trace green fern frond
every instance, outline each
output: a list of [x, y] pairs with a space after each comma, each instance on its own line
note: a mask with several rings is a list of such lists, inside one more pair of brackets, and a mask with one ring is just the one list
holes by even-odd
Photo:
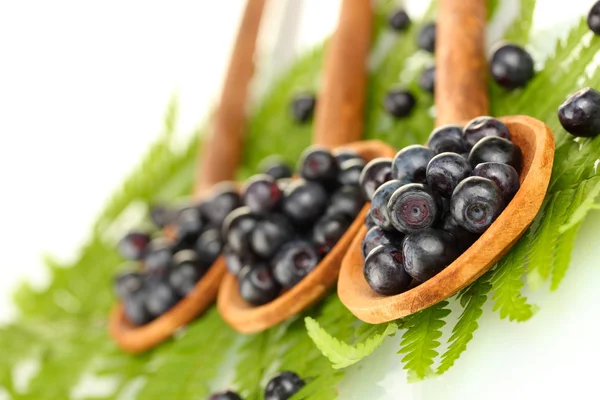
[[519, 10], [518, 14], [519, 16], [512, 25], [505, 35], [505, 39], [508, 41], [522, 44], [527, 43], [533, 20], [533, 16], [536, 4], [536, 0], [519, 0]]

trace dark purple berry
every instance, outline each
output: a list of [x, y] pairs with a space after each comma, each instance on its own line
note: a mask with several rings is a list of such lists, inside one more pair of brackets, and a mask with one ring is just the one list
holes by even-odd
[[600, 35], [600, 1], [597, 1], [591, 8], [588, 14], [587, 21], [588, 26], [592, 32], [593, 32], [597, 35]]
[[154, 205], [150, 207], [150, 213], [149, 211], [150, 218], [154, 224], [157, 228], [162, 229], [169, 224], [173, 222], [176, 216], [176, 212], [166, 206], [162, 205]]
[[269, 381], [265, 389], [264, 398], [266, 400], [286, 400], [290, 398], [306, 384], [295, 372], [285, 371], [276, 376]]
[[312, 94], [306, 93], [302, 93], [295, 96], [292, 101], [290, 107], [292, 116], [295, 121], [299, 123], [306, 123], [312, 118], [314, 111], [316, 103], [316, 97]]
[[144, 266], [146, 271], [152, 274], [164, 275], [171, 264], [173, 255], [173, 251], [168, 241], [164, 238], [158, 237], [160, 238], [153, 239], [148, 246], [148, 250], [144, 262]]
[[483, 233], [494, 221], [502, 211], [504, 207], [504, 203], [502, 193], [496, 184], [492, 181], [488, 179], [476, 176], [472, 176], [462, 181], [456, 188], [451, 198], [451, 215], [462, 228], [474, 233]]
[[371, 201], [370, 210], [370, 214], [373, 221], [379, 228], [386, 230], [393, 230], [394, 228], [392, 225], [388, 207], [389, 200], [393, 193], [403, 185], [402, 181], [392, 180], [381, 185], [375, 192]]
[[294, 286], [313, 270], [319, 264], [320, 257], [316, 248], [312, 243], [305, 240], [295, 240], [284, 245], [276, 255], [273, 260], [273, 273], [276, 280], [285, 288], [290, 288]]
[[513, 44], [506, 44], [496, 49], [492, 56], [490, 64], [490, 72], [494, 80], [501, 86], [507, 89], [513, 89], [525, 86], [534, 75], [534, 63], [532, 58], [528, 52], [520, 46]]
[[174, 264], [169, 273], [169, 283], [171, 287], [179, 296], [184, 297], [188, 295], [194, 288], [196, 284], [204, 274], [206, 270], [206, 267], [202, 266], [194, 251], [188, 250], [182, 250], [174, 255]]
[[362, 157], [355, 151], [351, 149], [345, 148], [337, 148], [332, 151], [333, 155], [341, 167], [342, 163], [348, 160], [355, 159], [362, 159]]
[[522, 164], [522, 154], [519, 147], [514, 144], [509, 140], [497, 137], [486, 137], [478, 142], [473, 148], [469, 155], [469, 162], [473, 168], [474, 167], [481, 163], [490, 162], [503, 163], [513, 166], [515, 170], [520, 171]]
[[392, 247], [401, 248], [402, 244], [403, 235], [397, 232], [385, 231], [378, 227], [373, 227], [368, 231], [363, 240], [362, 245], [362, 252], [363, 258], [366, 258], [371, 251], [378, 246], [383, 245], [391, 245]]
[[150, 238], [148, 234], [141, 232], [130, 232], [123, 237], [119, 242], [117, 246], [118, 250], [122, 257], [129, 260], [138, 260], [142, 259], [145, 255], [147, 247], [150, 242]]
[[145, 298], [145, 306], [152, 317], [157, 317], [163, 314], [169, 310], [179, 301], [179, 297], [173, 288], [169, 284], [166, 278], [155, 276], [149, 276], [146, 281], [147, 295]]
[[331, 197], [330, 204], [326, 211], [326, 215], [343, 215], [350, 219], [354, 219], [364, 205], [364, 199], [361, 191], [358, 187], [350, 186], [343, 186], [334, 193]]
[[241, 193], [244, 204], [254, 213], [259, 214], [264, 214], [273, 210], [278, 206], [283, 196], [282, 192], [278, 186], [276, 180], [272, 176], [264, 174], [260, 174], [252, 177], [244, 186]]
[[226, 392], [221, 392], [212, 394], [208, 399], [209, 400], [242, 400], [242, 398], [236, 393], [232, 391], [224, 391]]
[[426, 67], [422, 72], [418, 82], [421, 89], [429, 93], [433, 94], [435, 90], [435, 66]]
[[358, 186], [359, 182], [360, 175], [365, 166], [365, 161], [361, 158], [344, 161], [344, 162], [340, 164], [340, 171], [338, 177], [338, 181], [341, 185]]
[[504, 123], [497, 119], [486, 116], [478, 117], [472, 120], [464, 127], [463, 132], [465, 143], [468, 150], [472, 148], [478, 141], [485, 137], [492, 136], [504, 138], [510, 140], [511, 137], [508, 129]]
[[175, 221], [176, 231], [175, 248], [179, 249], [192, 247], [193, 245], [204, 228], [204, 223], [200, 211], [196, 208], [186, 208], [181, 210]]
[[226, 263], [227, 268], [230, 273], [237, 276], [245, 265], [242, 258], [235, 253], [227, 244], [223, 251]]
[[433, 193], [429, 188], [422, 184], [413, 183], [405, 185], [395, 191], [390, 198], [388, 205], [389, 212], [392, 225], [399, 231], [405, 233], [409, 233], [429, 228], [435, 223], [441, 214], [441, 210]]
[[436, 154], [447, 152], [452, 152], [460, 154], [465, 152], [466, 148], [463, 138], [463, 128], [459, 125], [443, 125], [433, 130], [428, 139], [428, 147]]
[[441, 224], [440, 228], [444, 231], [452, 235], [456, 241], [460, 251], [463, 251], [470, 247], [477, 239], [479, 235], [468, 231], [460, 226], [454, 219], [451, 214], [447, 214]]
[[247, 302], [256, 306], [265, 304], [275, 299], [279, 294], [281, 289], [279, 285], [275, 280], [270, 269], [264, 264], [253, 268], [242, 277], [241, 277], [239, 282], [240, 296]]
[[402, 118], [407, 116], [410, 114], [416, 103], [415, 98], [412, 93], [406, 90], [399, 90], [395, 89], [389, 91], [386, 96], [384, 100], [384, 106], [387, 112], [391, 115], [397, 118]]
[[325, 255], [331, 250], [344, 234], [352, 222], [345, 215], [335, 214], [333, 215], [325, 215], [318, 221], [313, 229], [312, 237], [313, 241], [317, 246], [318, 251], [321, 255]]
[[241, 200], [236, 187], [234, 183], [230, 182], [222, 182], [212, 187], [213, 194], [199, 205], [199, 209], [205, 220], [214, 226], [221, 226], [226, 216], [235, 209], [241, 206]]
[[468, 161], [458, 154], [449, 152], [439, 154], [432, 158], [427, 167], [427, 182], [430, 187], [442, 196], [449, 198], [457, 185], [464, 179], [472, 174], [472, 169]]
[[459, 255], [459, 250], [454, 238], [448, 233], [444, 231], [431, 229], [419, 232], [416, 232], [406, 236], [403, 243], [404, 265], [406, 271], [411, 277], [420, 282], [424, 282], [431, 278], [440, 272], [453, 262]]
[[271, 176], [276, 180], [284, 178], [290, 178], [292, 175], [292, 171], [290, 167], [285, 163], [283, 159], [277, 156], [271, 156], [262, 160], [259, 165], [259, 169], [261, 173], [266, 174]]
[[[588, 87], [580, 90], [570, 96], [558, 109], [558, 117], [563, 128], [572, 135], [580, 137], [594, 137], [600, 134], [600, 92], [592, 88]], [[595, 8], [598, 8], [600, 14], [600, 7], [597, 3]]]
[[339, 170], [339, 167], [336, 159], [327, 149], [316, 146], [311, 146], [304, 151], [300, 157], [299, 170], [300, 176], [306, 180], [311, 181], [315, 181], [325, 185], [328, 185], [336, 181]]
[[122, 298], [138, 292], [142, 290], [144, 286], [144, 278], [142, 273], [135, 271], [131, 271], [120, 274], [116, 277], [114, 283], [115, 290], [118, 296]]
[[435, 22], [430, 22], [422, 27], [419, 32], [417, 40], [418, 48], [429, 52], [433, 54], [435, 50], [436, 34], [436, 26]]
[[300, 179], [295, 181], [285, 190], [282, 208], [284, 214], [288, 217], [295, 223], [301, 225], [310, 225], [322, 215], [327, 206], [328, 198], [325, 189], [317, 183]]
[[392, 165], [392, 178], [398, 180], [404, 184], [411, 183], [426, 183], [426, 171], [428, 163], [435, 155], [431, 149], [421, 145], [410, 145], [399, 151], [394, 158]]
[[152, 316], [146, 307], [146, 297], [149, 295], [145, 289], [121, 298], [122, 303], [125, 315], [128, 321], [134, 325], [139, 326], [149, 323], [154, 318]]
[[382, 295], [387, 296], [399, 294], [407, 290], [410, 284], [412, 279], [405, 270], [402, 248], [391, 244], [385, 244], [376, 247], [370, 251], [364, 262], [364, 275], [367, 282], [374, 291]]
[[474, 175], [492, 180], [498, 187], [502, 193], [505, 205], [509, 203], [517, 192], [520, 186], [519, 176], [516, 170], [511, 165], [500, 163], [491, 162], [487, 163], [481, 163], [476, 166], [473, 172]]
[[359, 183], [365, 199], [370, 200], [377, 189], [380, 186], [384, 183], [392, 179], [392, 159], [388, 158], [377, 158], [370, 161], [363, 170], [359, 179]]
[[223, 236], [232, 251], [242, 257], [251, 254], [251, 234], [254, 230], [258, 222], [257, 217], [252, 213], [248, 207], [240, 207], [229, 214], [226, 218], [223, 224]]
[[258, 256], [267, 259], [273, 256], [279, 249], [282, 245], [290, 240], [294, 237], [294, 231], [292, 226], [288, 220], [283, 215], [277, 214], [271, 214], [266, 216], [257, 223], [255, 228], [251, 233], [251, 243], [253, 251]]
[[405, 31], [411, 25], [411, 21], [408, 15], [405, 10], [397, 10], [389, 16], [388, 20], [388, 24], [390, 28], [396, 31]]
[[371, 210], [369, 209], [365, 217], [365, 224], [368, 230], [376, 226], [375, 222], [371, 214]]
[[216, 228], [212, 228], [201, 233], [195, 245], [196, 254], [201, 265], [207, 267], [211, 266], [216, 260], [220, 254], [224, 244], [223, 241], [220, 230]]

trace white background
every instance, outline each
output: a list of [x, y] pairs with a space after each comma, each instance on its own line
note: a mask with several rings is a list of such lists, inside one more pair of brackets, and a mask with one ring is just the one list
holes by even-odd
[[[7, 321], [14, 313], [9, 301], [10, 290], [24, 276], [42, 286], [47, 278], [39, 256], [47, 251], [61, 258], [71, 258], [75, 249], [83, 242], [92, 221], [107, 198], [161, 130], [163, 110], [174, 91], [180, 103], [180, 134], [189, 133], [204, 117], [216, 98], [242, 7], [243, 0], [199, 1], [26, 1], [0, 0], [0, 209], [2, 213], [0, 235], [0, 320]], [[509, 324], [487, 310], [480, 322], [480, 329], [456, 367], [442, 377], [407, 386], [397, 351], [399, 338], [391, 338], [374, 355], [350, 370], [341, 392], [342, 399], [482, 399], [517, 399], [581, 397], [598, 398], [594, 364], [600, 349], [596, 331], [600, 328], [596, 306], [600, 299], [599, 240], [594, 228], [600, 224], [600, 214], [594, 213], [583, 226], [574, 253], [572, 267], [560, 290], [550, 294], [543, 290], [531, 296], [542, 310], [527, 324]], [[555, 38], [587, 10], [593, 1], [572, 0], [567, 3], [555, 0], [537, 0], [535, 50], [552, 48]], [[339, 0], [305, 0], [305, 11], [300, 17], [300, 34], [290, 48], [305, 50], [332, 30]], [[503, 0], [501, 17], [492, 22], [490, 37], [496, 36], [518, 10], [518, 0]], [[268, 60], [269, 50], [277, 38], [269, 32], [262, 36], [263, 52]], [[416, 15], [425, 5], [423, 1], [408, 1], [409, 11]]]

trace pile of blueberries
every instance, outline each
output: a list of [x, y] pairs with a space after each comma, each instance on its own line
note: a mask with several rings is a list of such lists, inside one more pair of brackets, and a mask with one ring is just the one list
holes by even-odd
[[222, 235], [225, 241], [224, 253], [229, 271], [238, 277], [240, 296], [251, 305], [262, 305], [273, 300], [285, 289], [293, 287], [315, 268], [322, 258], [331, 250], [346, 231], [364, 204], [365, 200], [359, 187], [359, 178], [366, 162], [355, 152], [348, 150], [329, 151], [323, 148], [312, 146], [304, 151], [299, 162], [298, 179], [291, 179], [292, 171], [284, 167], [251, 177], [244, 185], [241, 191], [242, 205], [227, 216], [222, 227]]
[[[296, 373], [289, 371], [283, 371], [270, 380], [265, 388], [264, 397], [265, 400], [286, 400], [290, 398], [301, 389], [305, 385], [305, 381], [299, 377]], [[241, 396], [235, 392], [231, 391], [213, 393], [207, 400], [242, 400]]]
[[362, 244], [362, 252], [364, 259], [364, 276], [373, 290], [382, 295], [394, 295], [407, 291], [413, 281], [420, 283], [432, 278], [450, 264], [487, 229], [504, 209], [519, 189], [519, 175], [522, 165], [522, 155], [519, 147], [512, 143], [509, 130], [501, 121], [490, 117], [477, 117], [464, 127], [456, 125], [441, 126], [432, 132], [428, 141], [428, 146], [412, 145], [400, 150], [393, 159], [385, 158], [374, 159], [366, 165], [359, 179], [364, 195], [372, 202], [365, 222], [369, 229]]

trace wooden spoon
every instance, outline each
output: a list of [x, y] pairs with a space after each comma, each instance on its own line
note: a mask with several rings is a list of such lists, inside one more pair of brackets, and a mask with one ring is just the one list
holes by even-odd
[[[401, 294], [393, 296], [382, 296], [373, 291], [364, 278], [361, 244], [367, 231], [366, 227], [362, 227], [343, 261], [338, 284], [338, 293], [341, 301], [358, 318], [369, 323], [382, 323], [403, 317], [422, 310], [443, 300], [472, 283], [489, 269], [504, 255], [526, 230], [535, 217], [544, 199], [551, 174], [555, 146], [552, 132], [543, 122], [527, 116], [510, 116], [500, 118], [510, 130], [512, 141], [519, 146], [523, 154], [523, 169], [520, 176], [521, 186], [515, 197], [488, 230], [466, 251], [448, 267], [431, 279]], [[486, 9], [484, 0], [441, 0], [437, 25], [436, 48], [436, 80], [435, 97], [437, 108], [437, 126], [452, 123], [464, 123], [475, 117], [488, 114], [488, 102], [486, 90], [486, 62], [484, 51]]]
[[[313, 143], [331, 148], [340, 146], [357, 151], [366, 161], [379, 157], [391, 157], [396, 153], [390, 146], [378, 141], [348, 143], [359, 140], [363, 127], [363, 112], [367, 78], [366, 59], [370, 46], [372, 11], [369, 0], [343, 0], [337, 29], [327, 50], [323, 83], [317, 105]], [[252, 306], [241, 298], [237, 278], [228, 272], [222, 283], [217, 302], [218, 309], [222, 316], [233, 328], [243, 333], [251, 333], [261, 331], [277, 324], [299, 312], [322, 298], [336, 282], [341, 262], [352, 240], [364, 222], [364, 213], [349, 228], [332, 250], [301, 282], [271, 302], [261, 306]]]
[[[253, 74], [254, 66], [253, 60], [259, 28], [264, 6], [266, 0], [248, 0], [239, 29], [223, 87], [219, 105], [213, 117], [209, 135], [205, 141], [196, 176], [193, 198], [200, 200], [209, 194], [212, 186], [221, 181], [233, 180], [240, 159], [245, 121], [245, 107], [249, 84]], [[112, 310], [109, 323], [109, 333], [121, 348], [128, 353], [139, 353], [147, 350], [170, 338], [177, 329], [187, 324], [209, 307], [216, 298], [218, 289], [226, 270], [224, 257], [220, 256], [187, 296], [166, 313], [149, 323], [142, 326], [135, 326], [126, 318], [122, 304], [117, 304]], [[164, 235], [169, 236], [168, 226]]]

